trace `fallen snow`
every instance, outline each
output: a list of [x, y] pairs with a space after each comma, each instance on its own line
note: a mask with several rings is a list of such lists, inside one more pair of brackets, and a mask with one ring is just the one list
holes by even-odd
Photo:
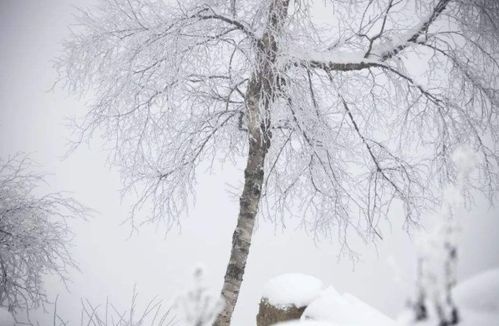
[[266, 283], [263, 290], [262, 298], [267, 299], [269, 303], [277, 307], [288, 307], [292, 305], [299, 307], [303, 307], [309, 305], [312, 301], [318, 297], [323, 288], [323, 284], [322, 281], [312, 276], [296, 273], [291, 273], [289, 274], [284, 274], [273, 278]]
[[5, 308], [4, 307], [0, 307], [0, 325], [3, 326], [13, 326], [15, 325], [15, 321], [13, 317], [9, 311]]
[[457, 285], [453, 292], [454, 297], [458, 306], [464, 309], [472, 311], [476, 313], [497, 314], [499, 315], [499, 269], [493, 269], [481, 273], [469, 279], [464, 281]]
[[[493, 269], [481, 273], [467, 280], [461, 282], [453, 289], [453, 297], [458, 308], [460, 319], [459, 326], [492, 326], [499, 325], [499, 269]], [[410, 321], [413, 317], [410, 311], [406, 311], [399, 319], [401, 325], [410, 325]], [[412, 325], [419, 326], [434, 326], [437, 322], [431, 319], [429, 320]], [[430, 316], [435, 314], [433, 311]]]
[[[311, 300], [304, 312], [300, 321], [292, 321], [275, 324], [274, 326], [391, 326], [400, 325], [435, 326], [435, 320], [428, 320], [424, 322], [413, 324], [409, 321], [412, 314], [408, 312], [406, 318], [400, 318], [397, 323], [376, 309], [350, 294], [340, 294], [333, 287], [329, 287], [318, 295], [315, 300]], [[481, 273], [469, 279], [459, 283], [453, 291], [453, 295], [459, 310], [461, 321], [458, 326], [492, 326], [499, 325], [499, 269], [493, 269]], [[309, 276], [298, 274], [286, 274], [271, 280], [265, 290], [272, 292], [274, 302], [289, 303], [291, 297], [290, 293], [298, 293], [299, 291], [293, 292], [293, 288], [298, 284], [304, 285], [311, 280], [321, 284], [319, 280]]]
[[[499, 325], [499, 315], [497, 314], [477, 313], [469, 310], [463, 309], [459, 310], [460, 321], [458, 326], [494, 326]], [[415, 323], [411, 322], [413, 315], [411, 311], [407, 311], [402, 315], [400, 316], [398, 325], [403, 326], [434, 326], [439, 324], [438, 320], [434, 317], [432, 317], [427, 320], [420, 322]]]
[[322, 292], [319, 298], [313, 301], [305, 310], [302, 317], [302, 321], [308, 319], [327, 322], [333, 325], [378, 326], [390, 326], [395, 325], [394, 321], [379, 311], [350, 294], [340, 294], [332, 287], [330, 287]]
[[492, 326], [499, 325], [499, 314], [478, 313], [468, 310], [461, 310], [461, 321], [458, 326]]
[[330, 323], [315, 321], [289, 321], [287, 322], [283, 322], [276, 324], [272, 325], [275, 326], [336, 326]]

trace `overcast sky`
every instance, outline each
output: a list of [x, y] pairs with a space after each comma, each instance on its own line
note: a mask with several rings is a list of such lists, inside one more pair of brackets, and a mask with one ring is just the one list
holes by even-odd
[[[105, 145], [98, 138], [81, 147], [66, 159], [62, 160], [70, 134], [65, 122], [65, 118], [76, 116], [85, 110], [85, 102], [70, 96], [59, 89], [49, 91], [56, 77], [50, 63], [61, 50], [61, 42], [68, 33], [68, 27], [73, 21], [74, 6], [87, 6], [90, 0], [0, 0], [0, 154], [2, 158], [21, 152], [28, 153], [38, 164], [38, 170], [47, 173], [51, 191], [69, 190], [75, 198], [96, 211], [89, 222], [74, 222], [75, 242], [74, 253], [82, 271], [73, 273], [69, 294], [54, 280], [46, 281], [51, 295], [61, 294], [59, 311], [69, 319], [78, 318], [79, 301], [82, 296], [97, 304], [105, 302], [107, 296], [119, 305], [125, 305], [135, 283], [142, 297], [146, 299], [155, 295], [170, 300], [189, 283], [190, 273], [200, 262], [207, 268], [209, 285], [216, 291], [220, 289], [230, 248], [232, 232], [236, 221], [238, 201], [229, 192], [241, 189], [242, 167], [226, 165], [211, 175], [200, 169], [197, 200], [187, 219], [183, 221], [181, 232], [174, 230], [165, 238], [163, 228], [145, 227], [139, 234], [129, 238], [128, 224], [120, 225], [128, 215], [129, 200], [121, 201], [119, 174], [106, 163]], [[360, 260], [354, 267], [348, 258], [337, 260], [338, 247], [335, 241], [316, 243], [301, 231], [291, 227], [283, 231], [268, 222], [260, 221], [254, 239], [239, 303], [234, 316], [234, 325], [248, 325], [246, 321], [254, 319], [262, 286], [271, 276], [286, 272], [300, 272], [312, 274], [341, 291], [349, 292], [391, 315], [395, 315], [401, 308], [411, 292], [410, 282], [414, 271], [416, 256], [410, 237], [402, 228], [402, 213], [395, 208], [389, 217], [391, 224], [385, 223], [384, 228], [385, 239], [375, 247], [353, 241], [354, 248], [360, 253]], [[463, 229], [459, 275], [463, 278], [485, 269], [499, 265], [499, 211], [489, 208], [484, 201], [478, 200], [476, 208], [466, 216]]]

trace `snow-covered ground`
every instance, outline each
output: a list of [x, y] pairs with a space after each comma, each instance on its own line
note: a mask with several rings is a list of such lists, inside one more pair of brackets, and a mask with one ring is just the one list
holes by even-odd
[[[434, 319], [412, 325], [407, 319], [407, 314], [396, 322], [376, 309], [352, 295], [348, 294], [341, 294], [331, 286], [321, 292], [316, 299], [312, 300], [306, 309], [300, 321], [293, 321], [276, 324], [276, 326], [393, 326], [397, 325], [434, 326], [438, 324]], [[458, 284], [453, 291], [454, 297], [459, 309], [461, 319], [460, 326], [494, 326], [499, 325], [499, 269], [491, 269], [478, 274]], [[310, 298], [309, 292], [303, 289], [310, 285], [315, 285], [302, 275], [287, 274], [276, 278], [268, 283], [266, 291], [271, 293], [280, 300], [280, 304], [287, 302], [299, 302]], [[281, 291], [278, 296], [276, 293], [284, 283], [289, 285], [286, 289], [301, 288], [301, 291]], [[303, 300], [299, 298], [301, 292], [303, 296]]]
[[453, 292], [456, 303], [461, 310], [462, 325], [467, 326], [490, 326], [499, 325], [499, 268], [485, 271], [466, 280], [457, 285]]
[[[453, 290], [453, 296], [458, 308], [460, 320], [459, 326], [494, 326], [499, 325], [499, 268], [484, 271], [474, 276], [459, 283]], [[417, 323], [416, 326], [434, 326], [438, 324], [433, 320], [429, 320], [425, 322]], [[402, 316], [400, 323], [406, 325], [409, 323], [405, 322], [404, 324]]]
[[499, 269], [494, 269], [485, 271], [462, 282], [454, 289], [453, 293], [456, 301], [459, 306], [465, 307], [470, 310], [487, 313], [499, 313]]
[[275, 324], [275, 326], [332, 326], [332, 324], [327, 322], [315, 321], [310, 320], [307, 320], [303, 321], [294, 321], [286, 322]]
[[296, 307], [307, 307], [302, 315], [301, 322], [292, 322], [285, 325], [317, 326], [328, 325], [358, 325], [381, 326], [390, 326], [395, 325], [395, 322], [379, 311], [350, 294], [341, 294], [331, 286], [325, 289], [322, 282], [313, 276], [298, 274], [284, 274], [271, 279], [265, 286], [263, 293], [263, 298], [273, 305], [280, 308], [287, 307], [293, 305]]
[[388, 326], [395, 325], [395, 322], [379, 311], [349, 293], [341, 294], [332, 287], [329, 287], [315, 300], [307, 307], [302, 316], [302, 320], [326, 321], [333, 324], [344, 325], [359, 325], [382, 326]]

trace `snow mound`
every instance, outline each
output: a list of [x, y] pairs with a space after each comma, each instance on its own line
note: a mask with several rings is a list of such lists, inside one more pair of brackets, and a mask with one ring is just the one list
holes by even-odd
[[312, 321], [289, 321], [287, 322], [283, 322], [276, 324], [272, 325], [275, 326], [336, 326], [334, 325], [326, 322]]
[[499, 269], [493, 269], [481, 273], [472, 277], [471, 278], [460, 283], [456, 286], [453, 292], [454, 297], [458, 306], [459, 307], [476, 312], [491, 314], [499, 314]]
[[0, 325], [3, 326], [13, 326], [15, 325], [15, 321], [13, 317], [9, 311], [5, 308], [4, 307], [0, 307]]
[[272, 305], [276, 307], [287, 307], [293, 305], [297, 307], [302, 307], [306, 306], [311, 302], [318, 297], [323, 287], [322, 281], [312, 276], [296, 273], [292, 273], [288, 274], [284, 274], [273, 278], [266, 283], [263, 290], [262, 298], [266, 299]]
[[495, 313], [496, 314], [484, 313], [477, 313], [473, 311], [469, 310], [462, 310], [461, 313], [461, 321], [458, 326], [488, 326], [499, 325], [499, 314]]
[[330, 322], [333, 325], [378, 326], [390, 326], [395, 325], [394, 321], [382, 313], [350, 294], [345, 294], [341, 295], [332, 287], [330, 287], [321, 293], [319, 298], [313, 301], [305, 310], [302, 316], [302, 321], [307, 319]]

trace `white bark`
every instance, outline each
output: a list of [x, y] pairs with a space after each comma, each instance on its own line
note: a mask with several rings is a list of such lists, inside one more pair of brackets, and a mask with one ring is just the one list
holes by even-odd
[[238, 299], [252, 238], [253, 230], [262, 192], [264, 178], [265, 158], [271, 144], [270, 115], [271, 106], [280, 85], [277, 84], [279, 72], [276, 62], [279, 46], [277, 40], [286, 18], [289, 4], [289, 0], [272, 0], [269, 10], [267, 26], [261, 39], [256, 41], [257, 60], [260, 64], [256, 68], [249, 83], [246, 96], [248, 120], [248, 132], [249, 149], [247, 163], [244, 175], [245, 182], [243, 191], [240, 200], [240, 208], [237, 225], [233, 235], [231, 254], [224, 279], [224, 283], [222, 291], [222, 296], [225, 301], [225, 307], [215, 322], [216, 326], [230, 326], [231, 317]]

